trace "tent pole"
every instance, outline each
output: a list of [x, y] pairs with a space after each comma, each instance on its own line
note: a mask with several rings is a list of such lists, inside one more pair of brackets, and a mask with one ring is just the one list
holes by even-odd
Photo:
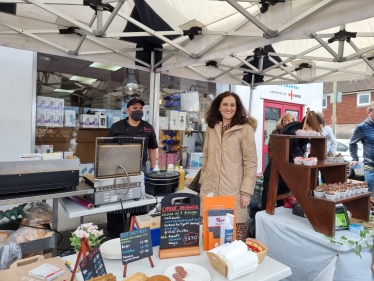
[[251, 116], [253, 111], [252, 112], [253, 97], [254, 83], [255, 79], [255, 75], [253, 74], [252, 76], [250, 90], [249, 105], [249, 113], [248, 111], [249, 116]]
[[333, 99], [332, 119], [332, 128], [334, 136], [336, 136], [336, 108], [337, 90], [337, 82], [333, 82], [333, 91], [332, 95]]
[[[155, 73], [154, 74], [154, 98], [154, 119], [152, 124], [154, 128], [157, 141], [158, 139], [159, 141], [159, 109], [160, 89], [160, 81], [161, 73], [159, 72]], [[158, 150], [156, 150], [157, 156], [157, 160], [158, 158]]]
[[155, 73], [153, 69], [155, 60], [155, 53], [153, 50], [151, 53], [151, 58], [150, 77], [150, 90], [149, 109], [149, 120], [148, 122], [153, 125], [154, 125], [154, 116], [155, 94]]

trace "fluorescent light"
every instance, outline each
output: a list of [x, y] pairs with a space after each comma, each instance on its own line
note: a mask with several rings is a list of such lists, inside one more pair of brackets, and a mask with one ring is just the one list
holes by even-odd
[[102, 69], [113, 71], [118, 71], [116, 70], [123, 68], [119, 66], [108, 65], [110, 64], [104, 64], [95, 62], [88, 66], [91, 67]]
[[71, 93], [72, 93], [76, 90], [71, 90], [61, 89], [54, 89], [54, 92]]
[[97, 79], [90, 78], [78, 76], [72, 76], [69, 80], [77, 81], [82, 83], [91, 84], [97, 80]]

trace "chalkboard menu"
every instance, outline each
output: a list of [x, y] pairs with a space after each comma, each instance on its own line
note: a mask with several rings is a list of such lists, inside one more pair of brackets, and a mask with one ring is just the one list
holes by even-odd
[[104, 265], [99, 246], [98, 246], [92, 250], [86, 257], [86, 258], [81, 261], [79, 265], [83, 276], [84, 280], [88, 280], [99, 276], [105, 275], [106, 273], [105, 265]]
[[[160, 249], [173, 248], [192, 246], [199, 246], [200, 216], [200, 200], [199, 196], [187, 193], [176, 193], [163, 198], [161, 204], [161, 218], [160, 241]], [[183, 202], [189, 201], [189, 203], [185, 203]], [[184, 200], [179, 200], [181, 198]]]
[[120, 238], [122, 257], [122, 262], [124, 265], [153, 255], [152, 240], [151, 241], [150, 228], [148, 227], [144, 228], [122, 233], [120, 234]]

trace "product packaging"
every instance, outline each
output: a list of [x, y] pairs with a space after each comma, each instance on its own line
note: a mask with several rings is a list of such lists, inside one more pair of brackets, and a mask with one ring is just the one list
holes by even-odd
[[168, 117], [169, 125], [169, 129], [172, 130], [178, 130], [179, 126], [178, 127], [179, 123], [178, 119], [179, 117], [178, 111], [168, 110], [166, 112], [166, 117]]

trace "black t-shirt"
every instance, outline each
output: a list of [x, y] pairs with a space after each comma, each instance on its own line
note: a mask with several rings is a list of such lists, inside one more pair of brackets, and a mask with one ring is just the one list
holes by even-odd
[[[143, 158], [143, 165], [145, 164], [148, 158], [148, 149], [154, 149], [158, 148], [158, 144], [154, 130], [152, 126], [147, 122], [141, 120], [138, 126], [136, 127], [131, 126], [127, 121], [128, 117], [124, 120], [121, 120], [113, 124], [108, 132], [107, 137], [123, 136], [134, 137], [144, 137]], [[126, 139], [119, 139], [115, 140], [105, 140], [106, 143], [142, 143], [142, 140]]]

